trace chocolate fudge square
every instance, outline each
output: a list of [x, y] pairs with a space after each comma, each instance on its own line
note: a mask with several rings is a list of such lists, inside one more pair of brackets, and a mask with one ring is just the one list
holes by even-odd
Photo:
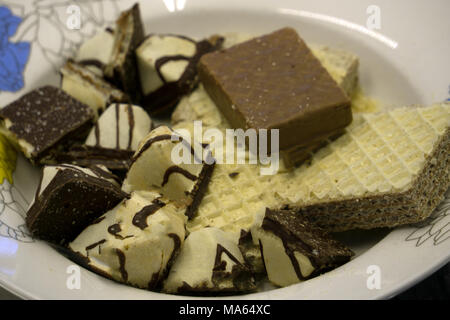
[[200, 60], [198, 68], [199, 76], [207, 92], [234, 128], [280, 129], [280, 150], [300, 146], [309, 146], [314, 140], [314, 144], [348, 125], [352, 120], [352, 116], [349, 99], [321, 64], [294, 29], [285, 28], [226, 49], [206, 54]]
[[68, 147], [75, 141], [83, 141], [86, 137], [94, 122], [95, 116], [94, 111], [88, 106], [80, 102], [58, 88], [51, 86], [45, 86], [34, 90], [8, 105], [0, 110], [0, 118], [2, 121], [2, 130], [21, 150], [30, 161], [35, 164], [51, 162], [53, 154], [60, 152]]

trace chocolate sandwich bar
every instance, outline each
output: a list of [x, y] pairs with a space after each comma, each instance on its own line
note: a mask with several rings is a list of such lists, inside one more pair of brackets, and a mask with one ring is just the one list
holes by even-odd
[[351, 250], [339, 242], [331, 238], [326, 232], [312, 224], [304, 217], [293, 211], [283, 210], [274, 211], [267, 208], [261, 222], [255, 225], [251, 230], [253, 243], [259, 245], [261, 255], [268, 278], [273, 284], [280, 286], [287, 286], [313, 277], [319, 274], [335, 268], [349, 261], [353, 254]]
[[251, 291], [256, 289], [255, 280], [244, 260], [236, 241], [231, 235], [217, 228], [205, 228], [200, 230], [190, 233], [186, 240], [167, 277], [163, 284], [163, 291], [168, 293], [197, 294], [233, 292], [242, 292]]
[[279, 129], [279, 147], [281, 151], [297, 147], [306, 147], [326, 139], [344, 129], [352, 120], [352, 116], [349, 99], [303, 41], [293, 29], [285, 28], [270, 34], [250, 40], [227, 49], [207, 54], [200, 59], [198, 70], [200, 79], [208, 93], [232, 126], [236, 128], [271, 129]]
[[122, 104], [116, 103], [109, 106], [102, 114], [90, 132], [86, 140], [84, 145], [72, 147], [68, 152], [58, 157], [59, 161], [69, 162], [83, 166], [97, 164], [101, 164], [113, 171], [118, 170], [125, 172], [127, 170], [134, 152], [138, 149], [138, 144], [152, 129], [152, 121], [148, 115], [141, 107], [129, 104]]
[[165, 111], [175, 106], [182, 96], [192, 91], [196, 86], [198, 82], [197, 71], [197, 64], [201, 56], [206, 53], [218, 49], [221, 45], [223, 39], [219, 37], [213, 37], [207, 40], [197, 41], [187, 37], [178, 35], [158, 35], [154, 34], [147, 37], [136, 51], [142, 90], [144, 96], [143, 105], [149, 113], [153, 114]]
[[87, 67], [70, 60], [60, 69], [61, 77], [61, 88], [67, 93], [83, 103], [90, 106], [97, 114], [101, 114], [104, 111], [106, 107], [115, 102], [128, 102], [129, 98], [126, 94], [105, 80]]
[[73, 251], [82, 265], [102, 275], [120, 282], [141, 288], [152, 290], [158, 289], [162, 280], [166, 275], [168, 269], [174, 260], [185, 239], [185, 220], [184, 211], [165, 201], [159, 194], [152, 192], [137, 192], [131, 194], [130, 198], [124, 200], [114, 208], [100, 217], [84, 230], [74, 241], [69, 244], [69, 249]]
[[[122, 187], [125, 192], [129, 192], [141, 190], [153, 190], [159, 192], [166, 198], [177, 203], [181, 206], [187, 206], [186, 215], [190, 218], [192, 218], [202, 198], [205, 191], [214, 167], [214, 160], [209, 153], [206, 153], [202, 145], [195, 141], [192, 142], [165, 126], [161, 126], [154, 129], [141, 143], [138, 150], [132, 158], [131, 164], [125, 180]], [[183, 159], [174, 159], [178, 156], [184, 155]], [[203, 161], [204, 154], [207, 154], [207, 158]]]
[[29, 230], [34, 237], [60, 245], [71, 241], [87, 226], [106, 211], [112, 208], [128, 195], [121, 190], [114, 176], [107, 170], [101, 167], [94, 166], [90, 168], [83, 168], [67, 164], [54, 166], [44, 166], [41, 179], [34, 201], [27, 212], [26, 223]]
[[139, 102], [141, 94], [139, 86], [139, 77], [136, 60], [135, 51], [138, 46], [144, 39], [144, 30], [140, 13], [139, 4], [135, 4], [132, 8], [121, 13], [120, 17], [117, 19], [114, 30], [114, 40], [112, 52], [109, 61], [104, 70], [104, 74], [108, 78], [129, 96], [133, 102]]
[[95, 117], [94, 111], [88, 106], [78, 101], [58, 88], [50, 86], [46, 86], [34, 90], [8, 105], [0, 110], [0, 117], [2, 121], [2, 130], [21, 150], [28, 159], [34, 164], [43, 163], [52, 163], [54, 155], [68, 149], [69, 146], [75, 142], [84, 140], [93, 124]]

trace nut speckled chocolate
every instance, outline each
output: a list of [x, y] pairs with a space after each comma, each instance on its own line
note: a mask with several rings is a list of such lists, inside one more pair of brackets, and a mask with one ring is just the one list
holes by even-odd
[[34, 90], [23, 96], [0, 110], [0, 117], [3, 121], [2, 128], [6, 135], [17, 145], [18, 145], [26, 157], [33, 163], [46, 163], [51, 162], [54, 155], [64, 150], [75, 141], [81, 141], [85, 139], [94, 121], [95, 117], [94, 111], [88, 106], [78, 101], [58, 88], [50, 86], [46, 86]]
[[114, 175], [104, 168], [95, 166], [88, 168], [82, 168], [77, 166], [65, 164], [61, 165], [44, 167], [41, 179], [34, 201], [27, 212], [26, 225], [34, 237], [58, 244], [64, 244], [71, 241], [86, 227], [94, 220], [125, 198], [127, 194], [121, 191]]
[[325, 139], [329, 133], [348, 125], [352, 119], [349, 99], [294, 30], [290, 28], [285, 28], [267, 35], [250, 40], [227, 49], [207, 54], [201, 58], [198, 68], [199, 76], [208, 93], [234, 128], [280, 129], [280, 150], [300, 146], [308, 146], [312, 140]]

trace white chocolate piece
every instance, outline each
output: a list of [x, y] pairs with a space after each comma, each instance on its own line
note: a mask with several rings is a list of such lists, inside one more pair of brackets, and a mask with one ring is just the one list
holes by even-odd
[[85, 144], [89, 146], [96, 146], [109, 149], [129, 150], [136, 151], [141, 140], [151, 131], [152, 125], [152, 121], [144, 109], [135, 105], [115, 103], [109, 106], [100, 116], [96, 124], [87, 137]]
[[[114, 32], [105, 30], [100, 32], [93, 37], [84, 42], [80, 47], [76, 55], [75, 60], [79, 62], [90, 60], [94, 60], [104, 65], [108, 63], [111, 56], [112, 51], [114, 42]], [[99, 75], [99, 76], [103, 76], [103, 71], [97, 67], [88, 65], [88, 68], [93, 72]]]
[[[262, 247], [264, 263], [268, 279], [274, 284], [282, 287], [294, 284], [301, 281], [296, 274], [294, 267], [289, 257], [286, 253], [282, 240], [270, 232], [265, 231], [261, 228], [255, 227], [251, 229], [254, 244], [258, 244]], [[295, 252], [294, 254], [301, 271], [303, 277], [307, 277], [315, 270], [308, 258], [299, 252]]]
[[160, 70], [163, 80], [158, 74], [155, 64], [160, 58], [181, 55], [187, 58], [192, 58], [196, 52], [196, 43], [181, 37], [169, 35], [153, 35], [149, 37], [137, 48], [136, 53], [142, 89], [144, 95], [154, 92], [164, 84], [163, 79], [167, 82], [173, 82], [179, 80], [186, 68], [189, 62], [187, 59], [169, 61], [161, 66]]
[[95, 270], [105, 274], [118, 281], [142, 288], [153, 289], [157, 286], [164, 276], [169, 263], [177, 253], [185, 238], [185, 218], [184, 213], [171, 204], [163, 201], [158, 193], [144, 192], [137, 192], [132, 194], [130, 199], [122, 201], [119, 205], [99, 218], [97, 222], [86, 228], [69, 246], [71, 250], [88, 260], [88, 266]]
[[171, 269], [167, 278], [163, 284], [163, 291], [170, 293], [185, 292], [193, 292], [198, 291], [203, 292], [238, 291], [251, 289], [253, 280], [250, 274], [247, 279], [243, 278], [242, 286], [235, 281], [237, 277], [241, 275], [241, 272], [245, 272], [244, 259], [238, 247], [237, 241], [236, 237], [217, 228], [208, 228], [208, 227], [191, 233], [186, 239], [182, 248]]

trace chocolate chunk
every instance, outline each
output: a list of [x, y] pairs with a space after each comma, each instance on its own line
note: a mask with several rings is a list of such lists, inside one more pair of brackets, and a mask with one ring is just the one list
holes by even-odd
[[83, 141], [86, 137], [93, 124], [95, 117], [93, 110], [88, 106], [78, 101], [58, 88], [50, 86], [46, 86], [34, 90], [8, 105], [4, 108], [0, 110], [0, 117], [2, 120], [2, 127], [8, 137], [17, 144], [27, 158], [33, 163], [51, 163], [55, 155], [68, 149], [69, 146], [78, 141]]
[[115, 206], [128, 195], [120, 189], [113, 175], [105, 169], [100, 167], [84, 168], [71, 165], [44, 166], [40, 184], [34, 201], [27, 213], [26, 225], [34, 237], [57, 244], [65, 244], [71, 241], [86, 227], [105, 212]]
[[193, 90], [198, 84], [198, 80], [196, 67], [200, 57], [206, 53], [216, 50], [221, 47], [223, 40], [221, 37], [213, 37], [207, 40], [197, 41], [187, 37], [178, 35], [150, 35], [145, 40], [138, 48], [136, 52], [142, 89], [144, 96], [143, 105], [150, 114], [160, 113], [169, 110], [176, 105], [183, 95], [187, 94]]
[[256, 224], [251, 230], [253, 243], [259, 244], [263, 261], [269, 280], [276, 285], [281, 286], [285, 286], [299, 282], [313, 277], [317, 275], [335, 268], [349, 261], [353, 254], [351, 250], [336, 240], [332, 239], [330, 235], [320, 228], [314, 225], [302, 216], [292, 211], [286, 210], [274, 210], [266, 209], [265, 214], [261, 222]]
[[126, 11], [122, 12], [116, 22], [114, 36], [114, 42], [111, 56], [109, 61], [105, 68], [104, 72], [106, 76], [121, 89], [130, 96], [132, 102], [139, 102], [141, 94], [139, 77], [136, 60], [135, 51], [138, 46], [144, 39], [144, 30], [140, 13], [139, 4], [135, 4], [132, 8]]
[[312, 143], [326, 139], [332, 133], [347, 126], [352, 119], [349, 99], [294, 30], [290, 28], [285, 28], [270, 34], [250, 40], [227, 49], [206, 54], [200, 60], [198, 71], [206, 90], [230, 123], [234, 128], [279, 129], [280, 137], [279, 146], [281, 150], [289, 149], [300, 146], [308, 146]]
[[[187, 207], [186, 214], [189, 218], [193, 217], [202, 198], [205, 191], [214, 167], [214, 159], [210, 158], [203, 161], [199, 156], [203, 156], [204, 150], [203, 146], [197, 142], [190, 142], [180, 135], [165, 126], [161, 126], [154, 129], [141, 143], [140, 147], [133, 157], [128, 173], [122, 187], [124, 191], [129, 192], [141, 190], [154, 190], [160, 193], [165, 197], [181, 206]], [[189, 161], [183, 162], [177, 164], [177, 160], [173, 158], [173, 155], [181, 153], [188, 155]]]
[[60, 69], [61, 77], [62, 77], [61, 88], [70, 95], [81, 102], [91, 107], [97, 114], [101, 114], [105, 109], [106, 107], [115, 102], [128, 102], [129, 98], [126, 94], [105, 80], [87, 67], [70, 60]]

